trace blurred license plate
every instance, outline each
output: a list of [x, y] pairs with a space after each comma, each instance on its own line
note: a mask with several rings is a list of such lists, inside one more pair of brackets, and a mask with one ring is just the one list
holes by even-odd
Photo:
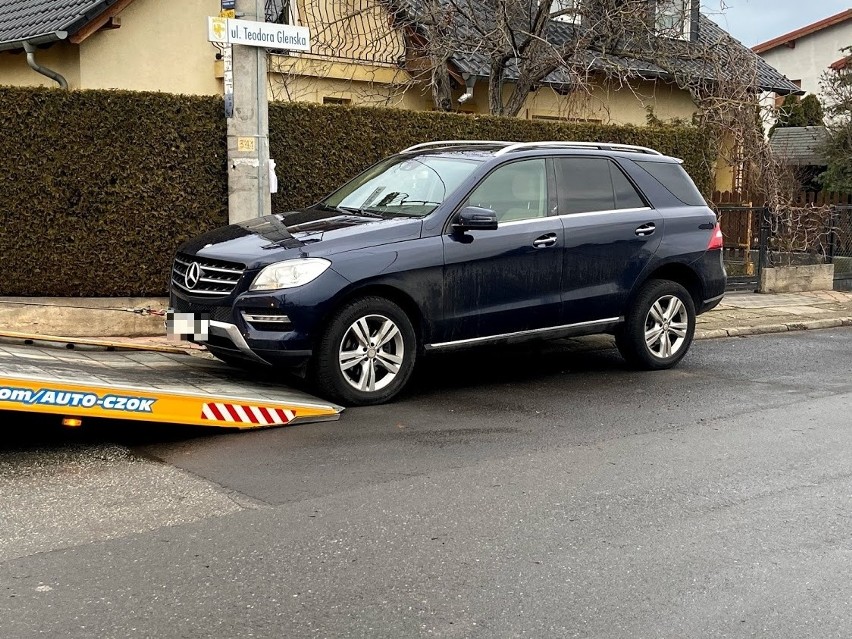
[[209, 334], [209, 315], [205, 314], [199, 314], [176, 312], [170, 310], [167, 313], [166, 325], [168, 337], [179, 340], [207, 341]]

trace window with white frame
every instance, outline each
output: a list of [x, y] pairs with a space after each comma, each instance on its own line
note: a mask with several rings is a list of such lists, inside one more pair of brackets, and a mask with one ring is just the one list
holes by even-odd
[[671, 38], [690, 40], [692, 28], [692, 12], [693, 0], [656, 0], [655, 23], [655, 29], [658, 35]]
[[578, 26], [582, 21], [581, 6], [582, 0], [551, 0], [550, 8], [550, 12], [553, 20], [570, 23]]

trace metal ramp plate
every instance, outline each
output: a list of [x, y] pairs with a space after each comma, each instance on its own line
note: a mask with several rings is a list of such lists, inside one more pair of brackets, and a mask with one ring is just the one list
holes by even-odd
[[55, 414], [65, 417], [91, 417], [245, 429], [338, 419], [343, 408], [269, 380], [256, 379], [250, 374], [213, 361], [184, 354], [147, 351], [107, 351], [94, 345], [66, 348], [0, 343], [0, 410]]

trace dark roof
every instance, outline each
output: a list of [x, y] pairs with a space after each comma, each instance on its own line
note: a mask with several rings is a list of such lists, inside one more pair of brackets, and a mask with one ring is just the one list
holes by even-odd
[[770, 145], [773, 153], [786, 160], [791, 164], [797, 166], [822, 166], [827, 163], [819, 149], [827, 137], [827, 131], [825, 127], [819, 126], [810, 126], [806, 127], [784, 127], [775, 129], [770, 140]]
[[42, 44], [65, 39], [96, 18], [118, 0], [0, 0], [0, 49], [21, 48], [24, 41], [31, 41], [35, 44]]
[[808, 36], [828, 28], [845, 22], [852, 19], [852, 8], [806, 26], [763, 43], [757, 45], [752, 49], [757, 53], [762, 53], [776, 48], [782, 45], [793, 43], [798, 39]]
[[[720, 68], [710, 68], [706, 60], [702, 60], [699, 47], [714, 47], [731, 53], [730, 60], [745, 57], [753, 62], [756, 74], [756, 89], [784, 95], [792, 93], [803, 94], [802, 90], [761, 58], [704, 15], [700, 15], [698, 21], [698, 43], [682, 42], [679, 55], [671, 55], [664, 63], [652, 46], [645, 46], [645, 56], [624, 53], [616, 55], [588, 51], [584, 66], [592, 71], [627, 71], [640, 77], [671, 80], [676, 77], [691, 80], [715, 80]], [[469, 51], [455, 50], [450, 60], [461, 73], [484, 78], [489, 76], [490, 62], [487, 53], [482, 52], [479, 46], [482, 31], [471, 27], [464, 19], [455, 18], [455, 26], [460, 40], [473, 43]], [[577, 27], [566, 22], [551, 21], [547, 30], [547, 40], [557, 46], [570, 42], [577, 37]], [[407, 16], [411, 24], [416, 25], [421, 0], [386, 0], [396, 7], [397, 12]], [[475, 18], [479, 25], [488, 24], [488, 9], [486, 0], [467, 0], [464, 6], [475, 14]], [[551, 85], [570, 85], [571, 79], [567, 70], [557, 69], [545, 78], [544, 83]], [[518, 77], [518, 67], [510, 61], [507, 70], [507, 78], [512, 81]], [[742, 73], [742, 68], [721, 69], [736, 75]], [[454, 0], [440, 0], [446, 4]], [[641, 51], [641, 45], [635, 48]]]

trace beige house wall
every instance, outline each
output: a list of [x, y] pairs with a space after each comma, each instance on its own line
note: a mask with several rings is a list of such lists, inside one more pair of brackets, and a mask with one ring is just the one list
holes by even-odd
[[413, 110], [424, 110], [428, 105], [420, 96], [422, 89], [413, 85], [409, 73], [397, 66], [318, 59], [312, 56], [294, 57], [271, 55], [269, 65], [270, 76], [269, 85], [269, 98], [274, 101], [298, 101], [319, 103], [340, 101], [351, 106], [383, 106]]
[[419, 96], [415, 90], [401, 91], [390, 85], [378, 85], [367, 81], [297, 76], [283, 77], [270, 77], [270, 99], [274, 101], [299, 101], [321, 104], [325, 103], [342, 104], [353, 106], [380, 106], [410, 110], [426, 110], [427, 101]]
[[[135, 0], [117, 16], [121, 18], [121, 28], [98, 31], [78, 45], [61, 41], [45, 49], [37, 49], [36, 58], [40, 64], [65, 76], [71, 89], [111, 89], [142, 90], [201, 95], [221, 95], [221, 83], [214, 75], [216, 49], [207, 40], [206, 16], [218, 14], [220, 0]], [[0, 85], [23, 86], [57, 86], [55, 82], [31, 69], [22, 50], [0, 52]]]
[[[529, 95], [519, 115], [526, 119], [553, 119], [575, 121], [591, 121], [606, 124], [634, 125], [641, 126], [647, 124], [649, 108], [658, 119], [665, 121], [676, 119], [690, 121], [697, 108], [688, 93], [668, 84], [651, 82], [642, 82], [617, 88], [607, 85], [592, 85], [587, 93], [564, 96], [545, 86]], [[489, 112], [487, 82], [478, 82], [474, 89], [474, 98], [458, 107], [460, 111], [485, 114]], [[506, 88], [506, 100], [511, 94], [511, 85]], [[462, 94], [458, 90], [455, 100]]]
[[[57, 83], [31, 69], [27, 63], [25, 52], [21, 49], [14, 51], [0, 51], [0, 85], [26, 87], [58, 87]], [[79, 47], [65, 42], [55, 44], [45, 49], [37, 48], [35, 53], [37, 63], [59, 73], [65, 77], [71, 89], [80, 89], [80, 62]]]
[[99, 31], [80, 44], [80, 63], [82, 87], [88, 89], [122, 89], [142, 91], [146, 90], [199, 95], [217, 95], [221, 93], [221, 83], [215, 78], [214, 67], [216, 50], [207, 40], [207, 16], [219, 14], [220, 0], [136, 0], [119, 14], [121, 25], [119, 29]]

